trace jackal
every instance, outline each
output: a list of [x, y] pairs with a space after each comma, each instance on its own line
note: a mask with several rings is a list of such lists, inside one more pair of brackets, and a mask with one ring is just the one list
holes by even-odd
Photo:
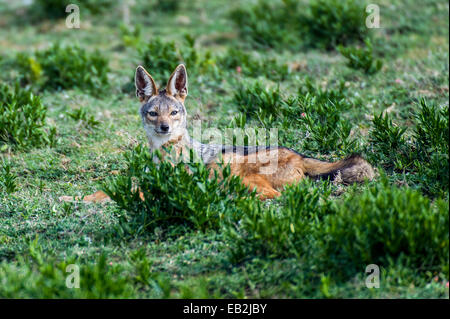
[[[240, 176], [244, 184], [248, 186], [251, 190], [255, 189], [261, 199], [273, 198], [278, 196], [285, 185], [294, 183], [306, 177], [317, 179], [322, 178], [338, 179], [344, 183], [362, 182], [366, 179], [371, 180], [374, 176], [374, 171], [370, 164], [359, 155], [352, 155], [336, 162], [326, 162], [304, 156], [288, 148], [279, 146], [272, 147], [242, 146], [231, 146], [216, 144], [204, 144], [191, 138], [187, 129], [187, 113], [184, 102], [188, 94], [188, 78], [185, 66], [180, 64], [171, 75], [165, 89], [159, 90], [150, 74], [141, 66], [137, 67], [135, 77], [136, 95], [141, 103], [140, 113], [151, 151], [162, 150], [169, 145], [177, 154], [188, 153], [192, 149], [211, 170], [217, 169], [219, 162], [230, 164], [231, 174]], [[274, 167], [268, 170], [270, 164]]]
[[[188, 94], [188, 80], [186, 68], [181, 64], [175, 70], [170, 77], [165, 89], [159, 90], [150, 74], [141, 66], [137, 67], [135, 77], [136, 95], [141, 102], [140, 113], [151, 151], [158, 150], [167, 155], [165, 151], [168, 147], [175, 151], [175, 155], [190, 154], [191, 149], [210, 168], [212, 173], [223, 163], [230, 165], [231, 174], [241, 177], [242, 181], [251, 190], [255, 189], [260, 199], [269, 199], [279, 196], [284, 186], [295, 183], [304, 178], [326, 178], [348, 184], [373, 179], [375, 174], [371, 165], [359, 155], [352, 155], [336, 162], [327, 162], [304, 156], [291, 149], [280, 146], [269, 147], [247, 146], [232, 146], [216, 144], [204, 144], [190, 137], [187, 128], [187, 114], [184, 102]], [[110, 199], [102, 190], [84, 197], [83, 200], [89, 202], [100, 202]], [[62, 196], [59, 200], [72, 201], [74, 197]], [[139, 196], [144, 199], [141, 191]], [[75, 200], [81, 199], [77, 196]]]

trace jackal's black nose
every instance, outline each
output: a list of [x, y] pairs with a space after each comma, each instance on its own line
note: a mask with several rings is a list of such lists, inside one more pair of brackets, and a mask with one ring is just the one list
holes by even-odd
[[168, 131], [170, 127], [168, 126], [170, 125], [165, 124], [161, 124], [160, 127], [161, 131], [166, 132]]

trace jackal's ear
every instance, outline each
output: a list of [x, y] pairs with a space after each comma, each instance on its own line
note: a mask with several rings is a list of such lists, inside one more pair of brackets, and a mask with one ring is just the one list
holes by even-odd
[[136, 70], [135, 77], [136, 95], [141, 102], [145, 102], [152, 96], [158, 94], [157, 88], [155, 83], [153, 79], [150, 75], [142, 66], [138, 66]]
[[185, 66], [181, 64], [177, 66], [177, 67], [170, 77], [166, 89], [167, 93], [182, 101], [184, 101], [188, 93], [188, 87], [187, 72]]

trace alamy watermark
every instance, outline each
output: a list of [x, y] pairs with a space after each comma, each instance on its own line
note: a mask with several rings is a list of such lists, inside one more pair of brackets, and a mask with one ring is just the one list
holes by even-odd
[[380, 9], [378, 5], [376, 4], [369, 4], [366, 8], [366, 13], [368, 13], [368, 16], [367, 16], [365, 21], [366, 27], [370, 29], [375, 28], [380, 28]]
[[380, 288], [380, 270], [378, 265], [374, 264], [370, 264], [366, 266], [365, 272], [369, 274], [366, 278], [365, 283], [366, 287], [370, 289], [375, 288]]
[[77, 4], [68, 4], [65, 10], [66, 13], [70, 13], [66, 18], [66, 27], [72, 29], [74, 28], [79, 29], [80, 27], [80, 10]]
[[74, 264], [69, 264], [66, 268], [65, 272], [70, 274], [66, 277], [66, 287], [69, 288], [80, 288], [80, 270], [78, 265]]

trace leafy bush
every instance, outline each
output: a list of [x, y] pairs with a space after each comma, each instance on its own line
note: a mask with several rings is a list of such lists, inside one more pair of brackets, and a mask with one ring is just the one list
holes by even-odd
[[273, 258], [295, 258], [319, 271], [333, 274], [333, 280], [347, 279], [364, 270], [366, 266], [373, 263], [383, 267], [398, 264], [413, 269], [419, 269], [423, 273], [430, 271], [442, 272], [448, 276], [449, 241], [449, 212], [448, 203], [440, 199], [433, 203], [417, 191], [407, 188], [400, 188], [389, 185], [386, 176], [381, 181], [356, 194], [356, 188], [344, 200], [330, 201], [330, 184], [324, 183], [317, 187], [315, 182], [305, 180], [298, 184], [287, 188], [280, 199], [280, 208], [255, 206], [252, 210], [244, 211], [241, 220], [236, 223], [226, 223], [225, 233], [229, 246], [230, 258], [233, 263], [243, 262], [248, 256], [263, 256]]
[[227, 53], [218, 59], [218, 65], [222, 68], [230, 70], [234, 70], [240, 72], [245, 76], [254, 77], [264, 76], [275, 81], [283, 81], [289, 73], [287, 64], [279, 64], [275, 58], [255, 58], [250, 54], [235, 48], [230, 48]]
[[216, 72], [215, 65], [215, 60], [212, 55], [211, 51], [205, 51], [201, 53], [195, 47], [195, 37], [188, 35], [184, 35], [184, 43], [179, 49], [180, 54], [184, 63], [188, 66], [191, 71], [191, 73], [197, 76]]
[[322, 103], [331, 102], [337, 105], [340, 111], [345, 111], [351, 108], [351, 104], [348, 100], [346, 93], [345, 82], [339, 82], [336, 88], [323, 88], [319, 85], [315, 85], [310, 78], [306, 78], [303, 84], [298, 88], [298, 94], [302, 96], [310, 95], [314, 97], [318, 103]]
[[338, 104], [333, 102], [317, 103], [315, 98], [310, 96], [304, 96], [299, 101], [299, 106], [305, 115], [298, 118], [299, 125], [304, 127], [308, 135], [306, 136], [303, 144], [306, 149], [314, 151], [327, 152], [339, 150], [350, 151], [354, 151], [355, 141], [350, 135], [352, 127], [352, 123], [344, 118]]
[[18, 189], [17, 188], [16, 182], [17, 176], [11, 172], [11, 164], [6, 162], [7, 161], [2, 161], [0, 168], [0, 190], [4, 191], [9, 194], [14, 192]]
[[258, 112], [263, 114], [263, 116], [268, 115], [273, 115], [279, 113], [279, 109], [282, 101], [282, 98], [280, 93], [279, 88], [273, 89], [267, 89], [263, 88], [260, 82], [256, 82], [248, 86], [239, 86], [234, 94], [234, 101], [238, 106], [239, 111], [244, 113], [249, 116], [254, 115]]
[[[31, 83], [40, 83], [42, 80], [43, 72], [41, 64], [37, 61], [35, 57], [25, 53], [18, 53], [16, 57], [16, 64], [17, 68], [20, 72], [19, 77], [21, 78], [21, 82], [25, 85]], [[21, 73], [26, 72], [28, 73]]]
[[120, 26], [120, 33], [123, 44], [127, 47], [130, 47], [137, 48], [141, 45], [142, 41], [142, 29], [140, 25], [129, 26], [123, 23]]
[[233, 262], [239, 262], [250, 256], [290, 257], [294, 256], [300, 258], [310, 249], [310, 239], [317, 231], [324, 216], [329, 213], [331, 207], [328, 198], [331, 191], [326, 182], [317, 187], [316, 183], [309, 180], [303, 180], [299, 184], [287, 187], [280, 199], [281, 208], [269, 207], [265, 208], [261, 205], [255, 205], [253, 209], [244, 212], [239, 223], [228, 223], [225, 228], [228, 239], [231, 244], [230, 251]]
[[272, 2], [261, 0], [256, 4], [246, 9], [240, 8], [231, 12], [230, 16], [237, 26], [242, 37], [251, 41], [253, 45], [279, 49], [283, 48], [296, 49], [302, 45], [332, 49], [339, 45], [363, 40], [367, 32], [365, 25], [365, 9], [363, 3], [357, 0], [314, 0], [310, 2], [309, 7], [304, 7], [296, 0], [287, 0]]
[[338, 49], [345, 58], [349, 59], [347, 64], [350, 68], [357, 69], [361, 69], [367, 74], [373, 74], [379, 71], [382, 67], [382, 61], [373, 57], [373, 53], [372, 46], [370, 40], [365, 40], [366, 46], [365, 48], [347, 47], [340, 46]]
[[77, 109], [70, 112], [65, 112], [68, 116], [76, 121], [80, 122], [85, 128], [89, 129], [93, 129], [97, 127], [100, 123], [93, 115], [88, 115], [85, 109], [83, 108], [79, 108], [81, 109]]
[[427, 193], [433, 195], [444, 195], [442, 192], [448, 193], [449, 187], [449, 106], [447, 105], [440, 109], [435, 105], [429, 106], [424, 98], [419, 101], [421, 107], [420, 111], [415, 116], [416, 123], [413, 134], [416, 150], [412, 153], [415, 159], [414, 164], [417, 170], [418, 180], [421, 184], [421, 188]]
[[155, 8], [160, 11], [170, 13], [174, 13], [178, 11], [180, 6], [180, 2], [182, 1], [176, 0], [157, 0], [156, 5], [155, 3]]
[[435, 151], [440, 151], [444, 153], [448, 153], [449, 141], [449, 109], [448, 104], [439, 110], [436, 105], [429, 106], [425, 99], [421, 99], [419, 103], [421, 107], [420, 112], [415, 115], [416, 125], [414, 131], [414, 137], [417, 144], [417, 148], [424, 150], [428, 153]]
[[357, 41], [362, 41], [365, 37], [368, 29], [365, 25], [365, 10], [364, 1], [356, 0], [313, 0], [310, 5], [310, 14], [306, 20], [306, 26], [308, 29], [308, 33], [310, 40], [310, 45], [315, 46], [323, 47], [327, 49], [332, 49], [341, 44], [345, 45]]
[[34, 56], [23, 54], [17, 55], [17, 66], [19, 71], [22, 76], [22, 82], [35, 84], [42, 89], [68, 89], [76, 87], [93, 91], [99, 91], [104, 89], [107, 84], [108, 62], [99, 52], [89, 53], [77, 46], [67, 46], [63, 47], [59, 44], [55, 44], [46, 50], [36, 52]]
[[292, 0], [276, 1], [275, 4], [265, 0], [259, 0], [256, 5], [246, 8], [241, 8], [234, 10], [230, 13], [230, 17], [238, 27], [240, 35], [245, 39], [250, 41], [254, 46], [259, 47], [280, 48], [287, 47], [293, 49], [298, 48], [300, 35], [298, 31], [299, 23], [305, 20], [305, 17], [299, 13], [298, 5], [298, 1]]
[[[156, 81], [162, 81], [169, 78], [171, 74], [180, 63], [185, 63], [191, 79], [195, 80], [199, 75], [210, 74], [215, 74], [215, 67], [213, 59], [209, 50], [201, 55], [195, 47], [195, 41], [191, 36], [186, 35], [183, 42], [178, 45], [173, 41], [164, 41], [157, 37], [151, 40], [144, 48], [139, 50], [141, 58], [139, 63], [146, 67], [152, 76]], [[124, 91], [130, 91], [134, 84], [134, 73], [132, 74], [130, 83], [124, 87]]]
[[378, 164], [386, 168], [390, 168], [394, 167], [398, 169], [403, 169], [405, 164], [404, 159], [410, 156], [409, 151], [409, 147], [406, 142], [406, 139], [404, 135], [406, 128], [402, 128], [394, 125], [388, 114], [380, 113], [379, 117], [375, 115], [372, 121], [373, 127], [370, 134], [370, 142], [376, 150], [373, 154], [376, 159]]
[[0, 144], [8, 144], [16, 148], [22, 148], [35, 147], [47, 144], [52, 144], [55, 142], [56, 128], [45, 129], [46, 124], [45, 121], [47, 112], [47, 108], [42, 103], [39, 97], [34, 95], [29, 90], [21, 89], [17, 83], [15, 89], [11, 90], [7, 85], [0, 84], [0, 117]]
[[284, 101], [282, 109], [284, 116], [289, 120], [285, 121], [288, 125], [296, 124], [303, 132], [304, 136], [302, 139], [303, 148], [312, 151], [319, 151], [324, 153], [339, 150], [355, 152], [355, 140], [350, 135], [353, 124], [344, 118], [343, 113], [350, 108], [351, 104], [347, 100], [344, 93], [344, 88], [342, 82], [338, 89], [323, 89], [314, 85], [308, 80], [300, 88], [297, 96]]
[[448, 278], [449, 238], [449, 210], [448, 203], [438, 199], [434, 204], [418, 192], [408, 188], [399, 188], [388, 184], [387, 180], [384, 176], [380, 183], [366, 189], [356, 196], [349, 196], [344, 202], [337, 205], [335, 214], [331, 214], [325, 219], [321, 233], [327, 235], [322, 238], [323, 254], [317, 255], [318, 259], [327, 260], [330, 266], [336, 271], [353, 275], [369, 264], [377, 264], [381, 266], [387, 266], [390, 262], [402, 260], [405, 266], [421, 269], [423, 272], [433, 270], [445, 272]]
[[[147, 298], [168, 298], [172, 296], [172, 286], [171, 278], [153, 270], [150, 262], [142, 249], [131, 251], [127, 259], [128, 263], [118, 262], [116, 258], [110, 258], [105, 252], [88, 260], [72, 255], [64, 256], [63, 262], [50, 252], [44, 250], [36, 239], [28, 243], [28, 249], [13, 261], [6, 261], [0, 262], [0, 276], [1, 280], [0, 291], [0, 298], [79, 298], [83, 299], [110, 298], [129, 298], [137, 296], [143, 292]], [[76, 270], [76, 266], [79, 271], [79, 288], [68, 288], [66, 283], [76, 284], [72, 278]]]
[[[225, 218], [232, 218], [246, 207], [246, 202], [254, 198], [254, 193], [249, 194], [247, 188], [240, 183], [240, 179], [235, 176], [230, 176], [230, 168], [226, 166], [221, 173], [223, 179], [215, 172], [211, 179], [209, 169], [201, 163], [183, 163], [173, 164], [169, 161], [163, 161], [157, 165], [153, 161], [153, 156], [161, 156], [157, 153], [151, 155], [145, 147], [139, 146], [132, 152], [127, 153], [125, 157], [128, 163], [128, 168], [124, 175], [111, 178], [103, 186], [104, 190], [119, 206], [130, 214], [130, 219], [125, 227], [131, 231], [153, 230], [157, 227], [167, 227], [173, 225], [185, 225], [201, 230], [218, 228], [219, 222]], [[142, 191], [145, 201], [141, 200], [138, 190]]]
[[[344, 92], [344, 83], [340, 83], [338, 89], [323, 89], [312, 84], [310, 80], [306, 80], [304, 85], [300, 87], [298, 95], [286, 98], [282, 98], [279, 88], [273, 89], [264, 89], [259, 81], [247, 86], [243, 85], [239, 86], [235, 92], [233, 102], [238, 105], [238, 110], [246, 116], [255, 117], [266, 127], [281, 127], [280, 134], [281, 141], [290, 145], [294, 143], [297, 147], [300, 139], [303, 149], [310, 151], [330, 152], [331, 151], [356, 152], [356, 139], [351, 137], [352, 123], [344, 118], [344, 114], [352, 105], [347, 99]], [[300, 130], [302, 137], [297, 136]]]
[[166, 42], [162, 41], [161, 38], [156, 38], [151, 40], [148, 44], [145, 49], [142, 49], [140, 53], [142, 62], [144, 66], [148, 66], [149, 71], [155, 79], [168, 78], [177, 65], [183, 61], [181, 57], [174, 41]]
[[[38, 298], [110, 298], [119, 297], [124, 298], [131, 297], [134, 289], [130, 279], [124, 273], [123, 268], [119, 265], [112, 266], [107, 264], [106, 256], [102, 253], [94, 263], [83, 263], [79, 260], [73, 257], [68, 257], [67, 260], [59, 261], [54, 257], [46, 257], [36, 239], [30, 243], [30, 244], [27, 258], [20, 257], [17, 264], [3, 263], [0, 264], [0, 278], [2, 278], [2, 285], [0, 285], [0, 296], [3, 298], [15, 298], [19, 297]], [[79, 267], [79, 288], [69, 288], [65, 285], [69, 275], [73, 273], [73, 269], [67, 267], [70, 265], [75, 265]]]
[[439, 110], [435, 105], [429, 106], [424, 98], [419, 101], [420, 111], [415, 114], [415, 123], [411, 137], [405, 137], [406, 128], [395, 127], [387, 114], [373, 117], [373, 128], [370, 133], [370, 147], [368, 153], [376, 163], [388, 169], [412, 173], [410, 180], [419, 185], [422, 190], [432, 196], [444, 195], [449, 189], [449, 114], [448, 105]]

